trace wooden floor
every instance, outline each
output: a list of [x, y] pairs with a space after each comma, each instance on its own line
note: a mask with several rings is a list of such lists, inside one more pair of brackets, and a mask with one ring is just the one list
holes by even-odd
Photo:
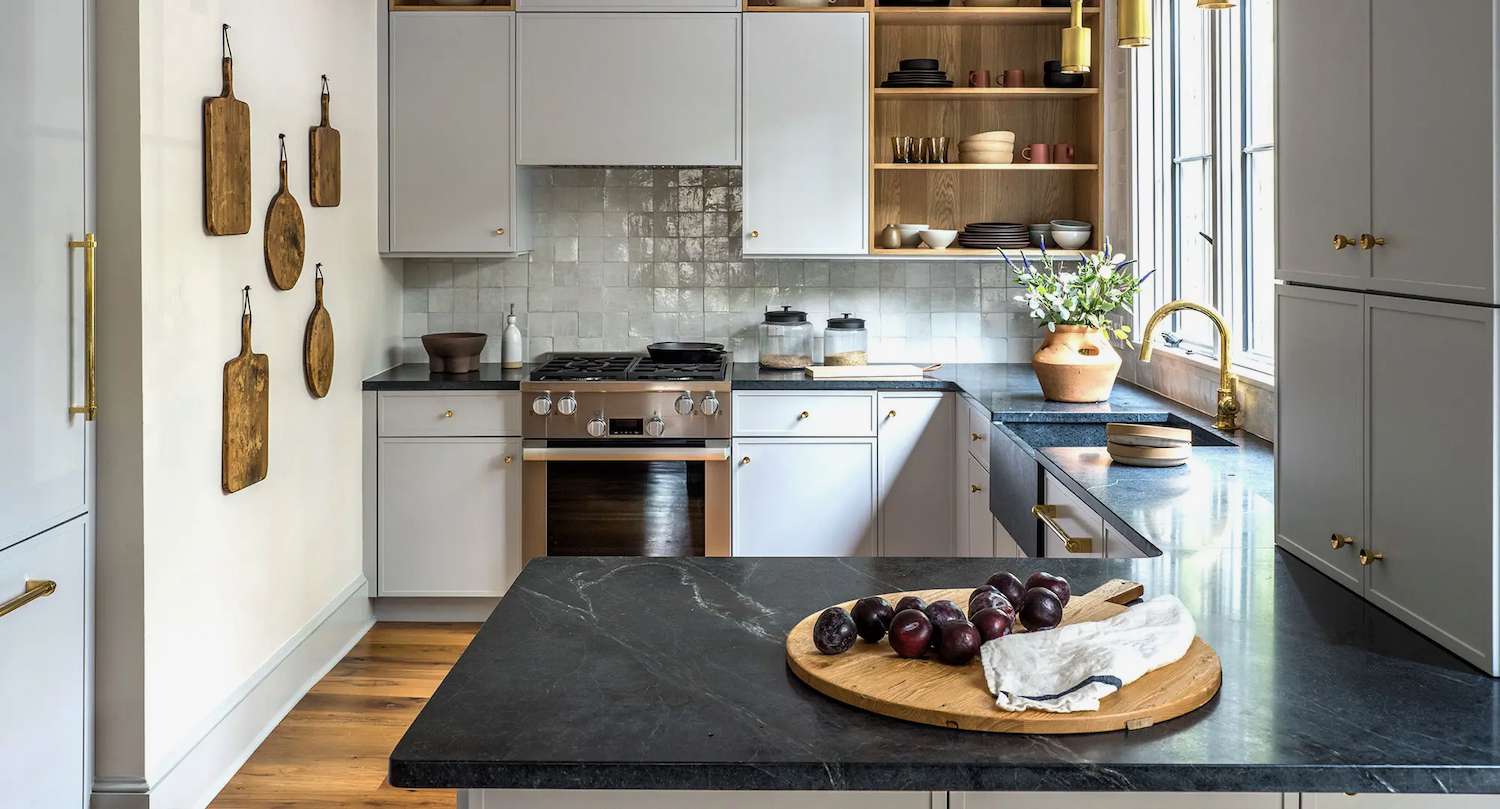
[[386, 783], [387, 756], [477, 631], [480, 624], [379, 623], [294, 707], [215, 799], [210, 809], [339, 807], [451, 809], [456, 804], [453, 792], [400, 790]]

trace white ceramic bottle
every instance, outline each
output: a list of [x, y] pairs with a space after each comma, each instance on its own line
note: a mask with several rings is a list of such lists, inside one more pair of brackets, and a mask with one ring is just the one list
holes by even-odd
[[521, 331], [518, 326], [513, 304], [511, 304], [502, 337], [501, 353], [502, 367], [509, 369], [520, 369], [523, 364], [523, 339]]

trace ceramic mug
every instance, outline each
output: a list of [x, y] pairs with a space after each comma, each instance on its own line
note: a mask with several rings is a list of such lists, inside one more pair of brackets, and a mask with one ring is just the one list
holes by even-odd
[[1050, 162], [1050, 148], [1048, 144], [1042, 143], [1028, 145], [1022, 150], [1021, 155], [1024, 160], [1030, 163], [1046, 163]]
[[973, 88], [986, 87], [990, 86], [991, 80], [991, 74], [989, 70], [969, 70], [967, 83], [969, 87]]
[[1064, 143], [1052, 144], [1051, 151], [1052, 162], [1065, 164], [1074, 162], [1075, 151], [1072, 144]]
[[1003, 87], [1021, 87], [1025, 86], [1025, 73], [1023, 69], [1006, 69], [1003, 75]]

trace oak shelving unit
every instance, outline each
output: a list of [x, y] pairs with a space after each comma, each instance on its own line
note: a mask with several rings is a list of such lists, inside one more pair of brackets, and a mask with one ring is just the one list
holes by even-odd
[[[1084, 87], [1073, 89], [1041, 87], [1044, 61], [1059, 58], [1061, 33], [1069, 22], [1069, 9], [1040, 7], [1032, 0], [1032, 5], [1013, 7], [872, 7], [870, 241], [872, 256], [997, 256], [994, 251], [951, 247], [940, 252], [921, 248], [883, 249], [874, 246], [876, 237], [885, 224], [922, 221], [936, 228], [956, 228], [979, 221], [1043, 222], [1059, 218], [1083, 219], [1095, 225], [1093, 241], [1082, 250], [1048, 250], [1053, 256], [1076, 259], [1102, 242], [1103, 184], [1102, 36], [1098, 6], [1085, 6], [1084, 23], [1093, 28], [1093, 66]], [[1075, 149], [1074, 164], [898, 164], [890, 162], [892, 136], [948, 136], [951, 158], [957, 158], [957, 142], [964, 136], [1000, 128], [1016, 132], [1016, 158], [1028, 143], [1071, 143]], [[937, 58], [956, 86], [951, 88], [885, 88], [878, 86], [903, 58]], [[1013, 67], [1025, 70], [1027, 87], [967, 88], [968, 70], [989, 70], [994, 78]]]

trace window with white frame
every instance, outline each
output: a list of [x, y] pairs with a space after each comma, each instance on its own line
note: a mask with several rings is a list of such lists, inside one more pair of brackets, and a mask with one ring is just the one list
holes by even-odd
[[[1212, 305], [1225, 316], [1233, 331], [1235, 363], [1269, 372], [1273, 364], [1274, 159], [1274, 0], [1241, 0], [1233, 10], [1208, 11], [1197, 8], [1195, 0], [1159, 0], [1154, 5], [1156, 35], [1151, 49], [1136, 51], [1134, 92], [1137, 248], [1144, 266], [1156, 268], [1155, 285], [1143, 299], [1142, 322], [1153, 306], [1176, 298]], [[1193, 352], [1217, 355], [1217, 338], [1209, 320], [1192, 312], [1176, 315], [1167, 327]]]

